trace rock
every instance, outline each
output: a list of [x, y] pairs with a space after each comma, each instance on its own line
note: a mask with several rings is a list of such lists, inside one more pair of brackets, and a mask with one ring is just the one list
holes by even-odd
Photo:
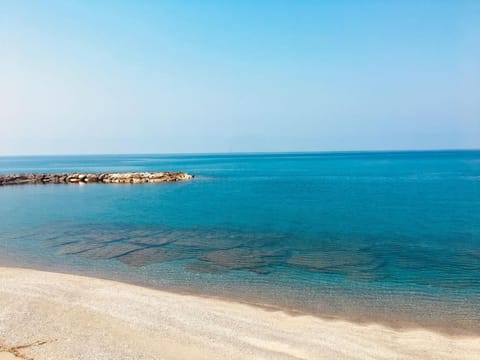
[[98, 176], [94, 174], [90, 174], [86, 177], [85, 181], [90, 183], [94, 183], [98, 182]]

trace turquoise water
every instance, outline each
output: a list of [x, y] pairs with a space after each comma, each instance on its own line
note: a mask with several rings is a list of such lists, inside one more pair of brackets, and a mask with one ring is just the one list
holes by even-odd
[[377, 321], [395, 326], [417, 326], [436, 327], [451, 331], [480, 332], [480, 151], [447, 151], [441, 152], [329, 153], [226, 155], [145, 155], [0, 158], [0, 173], [41, 172], [186, 171], [196, 176], [193, 181], [172, 184], [118, 185], [39, 185], [0, 187], [0, 265], [14, 265], [113, 278], [160, 288], [225, 297], [314, 314], [363, 321]]

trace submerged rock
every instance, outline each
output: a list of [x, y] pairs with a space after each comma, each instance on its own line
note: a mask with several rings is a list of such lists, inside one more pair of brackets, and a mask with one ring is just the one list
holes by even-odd
[[61, 247], [57, 252], [58, 255], [68, 255], [79, 254], [88, 250], [90, 250], [102, 246], [97, 243], [95, 243], [84, 241], [78, 241], [80, 242], [69, 243], [62, 246]]
[[94, 259], [110, 259], [125, 255], [133, 251], [141, 249], [142, 247], [137, 245], [126, 243], [112, 243], [101, 247], [90, 249], [79, 254], [81, 256]]
[[323, 270], [335, 268], [350, 267], [357, 267], [363, 265], [368, 265], [375, 261], [375, 259], [372, 255], [358, 252], [353, 254], [349, 251], [335, 250], [330, 250], [326, 251], [315, 251], [293, 254], [287, 261], [288, 264], [299, 266], [314, 270]]
[[168, 261], [178, 260], [191, 258], [197, 256], [199, 252], [191, 249], [170, 248], [160, 247], [153, 247], [151, 248], [146, 248], [131, 252], [123, 256], [118, 257], [118, 260], [128, 265], [133, 266], [141, 266]]
[[184, 246], [209, 250], [225, 250], [239, 247], [246, 244], [247, 241], [242, 234], [235, 234], [235, 236], [226, 232], [219, 231], [203, 232], [196, 231], [187, 231], [177, 232], [175, 240], [175, 244]]
[[258, 273], [264, 274], [270, 272], [266, 269], [280, 263], [284, 260], [285, 252], [280, 250], [257, 249], [249, 248], [234, 248], [232, 249], [211, 251], [201, 256], [200, 259], [209, 263], [231, 270], [247, 270]]
[[347, 250], [327, 250], [323, 251], [315, 251], [298, 253], [294, 253], [286, 262], [287, 264], [310, 271], [334, 274], [339, 274], [344, 275], [353, 280], [368, 281], [372, 281], [380, 279], [383, 275], [379, 274], [376, 270], [383, 265], [373, 254], [359, 251], [353, 253]]
[[197, 273], [218, 274], [220, 274], [228, 272], [229, 270], [228, 268], [218, 265], [213, 264], [203, 261], [195, 261], [188, 263], [185, 267], [186, 270], [190, 272]]

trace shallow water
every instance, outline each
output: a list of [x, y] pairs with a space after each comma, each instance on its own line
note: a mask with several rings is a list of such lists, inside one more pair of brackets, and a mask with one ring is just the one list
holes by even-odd
[[34, 172], [187, 171], [197, 176], [193, 182], [152, 185], [49, 185], [0, 187], [0, 265], [17, 265], [119, 279], [161, 288], [224, 296], [311, 313], [367, 321], [380, 321], [394, 325], [439, 327], [451, 331], [480, 331], [480, 151], [445, 152], [259, 154], [249, 155], [149, 155], [0, 158], [0, 171], [4, 173]]

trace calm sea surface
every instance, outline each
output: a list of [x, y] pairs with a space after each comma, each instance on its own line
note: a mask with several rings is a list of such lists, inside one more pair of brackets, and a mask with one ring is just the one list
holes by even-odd
[[117, 279], [159, 288], [225, 297], [325, 316], [339, 317], [361, 321], [379, 321], [395, 326], [416, 326], [439, 327], [451, 331], [480, 332], [480, 151], [446, 152], [325, 153], [231, 155], [143, 155], [44, 157], [0, 157], [0, 173], [57, 172], [187, 171], [197, 176], [192, 182], [167, 184], [121, 185], [39, 185], [0, 187], [0, 264], [60, 271]]

